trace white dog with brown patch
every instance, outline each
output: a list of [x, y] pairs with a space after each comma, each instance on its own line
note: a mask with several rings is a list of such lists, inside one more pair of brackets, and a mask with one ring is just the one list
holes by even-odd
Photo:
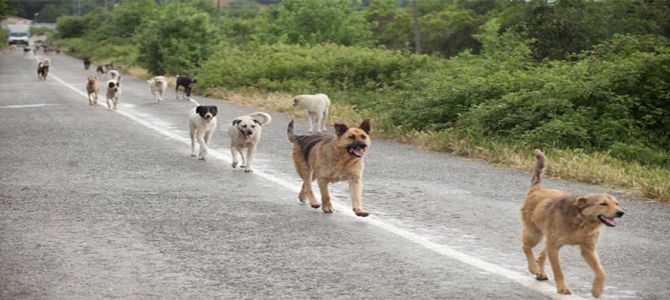
[[168, 86], [168, 82], [164, 76], [156, 76], [151, 79], [147, 81], [154, 99], [154, 103], [158, 103], [164, 101], [163, 95]]
[[316, 131], [318, 132], [327, 131], [326, 126], [331, 102], [327, 95], [323, 94], [317, 94], [313, 95], [296, 95], [292, 101], [292, 106], [301, 106], [307, 114], [309, 122], [309, 132], [313, 132], [313, 118], [316, 118]]
[[[235, 118], [228, 130], [228, 133], [231, 139], [231, 146], [230, 148], [233, 161], [231, 166], [235, 168], [239, 165], [238, 152], [241, 157], [242, 162], [239, 166], [244, 169], [245, 172], [253, 172], [252, 166], [252, 162], [255, 155], [257, 146], [260, 140], [262, 131], [262, 126], [269, 124], [272, 119], [269, 114], [262, 112], [255, 112], [248, 115]], [[246, 147], [246, 155], [242, 152]]]

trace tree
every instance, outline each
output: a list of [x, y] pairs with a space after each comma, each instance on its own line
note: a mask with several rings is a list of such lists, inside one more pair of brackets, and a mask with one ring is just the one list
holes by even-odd
[[209, 15], [187, 4], [171, 4], [165, 6], [161, 6], [158, 12], [150, 18], [145, 18], [139, 28], [135, 40], [140, 50], [137, 61], [139, 65], [146, 68], [154, 74], [183, 74], [191, 72], [209, 57], [212, 45], [216, 43], [213, 26], [210, 20]]
[[335, 43], [343, 45], [371, 45], [371, 29], [361, 13], [356, 11], [350, 0], [327, 0], [323, 1], [303, 0], [282, 0], [279, 5], [270, 7], [262, 16], [264, 20], [260, 22], [258, 36], [259, 40], [268, 43], [282, 42], [308, 45], [324, 43]]

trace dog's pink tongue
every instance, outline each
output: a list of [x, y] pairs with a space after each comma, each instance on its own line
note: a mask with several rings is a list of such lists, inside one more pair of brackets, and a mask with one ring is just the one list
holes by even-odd
[[603, 218], [609, 225], [614, 226], [618, 225], [617, 224], [617, 220], [614, 218], [609, 218], [605, 217]]
[[359, 157], [363, 157], [365, 155], [365, 151], [362, 149], [354, 149], [353, 151], [355, 155]]
[[249, 142], [250, 141], [252, 140], [252, 136], [250, 135], [246, 135], [245, 137], [245, 141]]

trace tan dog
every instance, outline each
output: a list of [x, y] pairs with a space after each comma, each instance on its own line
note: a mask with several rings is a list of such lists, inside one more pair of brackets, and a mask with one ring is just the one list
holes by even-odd
[[324, 213], [332, 213], [333, 209], [328, 188], [329, 183], [348, 180], [354, 213], [358, 216], [364, 217], [369, 215], [363, 210], [361, 202], [362, 186], [361, 181], [364, 169], [364, 162], [363, 157], [371, 147], [370, 132], [370, 124], [368, 120], [363, 121], [358, 128], [350, 128], [343, 124], [334, 124], [336, 135], [320, 134], [297, 136], [293, 133], [294, 125], [293, 119], [288, 126], [287, 132], [289, 140], [294, 145], [292, 154], [294, 165], [303, 182], [302, 188], [299, 194], [300, 201], [304, 202], [308, 197], [312, 208], [319, 208], [319, 203], [312, 190], [311, 181], [316, 180], [320, 190], [322, 201], [322, 209]]
[[86, 85], [86, 89], [88, 97], [89, 103], [91, 105], [97, 104], [98, 97], [100, 88], [99, 83], [95, 76], [96, 75], [92, 75], [88, 77], [88, 80]]
[[[255, 112], [248, 115], [235, 118], [228, 130], [231, 141], [231, 155], [233, 160], [232, 165], [233, 169], [239, 165], [238, 152], [241, 157], [243, 163], [239, 166], [246, 172], [253, 172], [252, 166], [252, 162], [255, 155], [257, 146], [260, 140], [263, 126], [270, 123], [272, 119], [269, 114], [262, 112]], [[242, 152], [246, 148], [246, 155]]]
[[[541, 150], [535, 149], [536, 163], [531, 186], [521, 211], [521, 215], [524, 228], [522, 235], [523, 249], [528, 261], [528, 268], [531, 273], [536, 275], [537, 280], [547, 280], [547, 276], [544, 271], [544, 262], [548, 255], [557, 286], [557, 292], [561, 294], [571, 294], [571, 290], [566, 285], [559, 261], [559, 249], [565, 245], [579, 245], [582, 256], [595, 274], [591, 292], [594, 297], [599, 297], [603, 292], [605, 276], [595, 248], [603, 224], [610, 227], [616, 226], [616, 219], [623, 216], [624, 212], [619, 209], [619, 201], [614, 197], [608, 194], [599, 194], [573, 195], [563, 191], [544, 188], [541, 184], [541, 177], [544, 167], [544, 155]], [[536, 260], [532, 250], [542, 239], [546, 237], [545, 248]]]

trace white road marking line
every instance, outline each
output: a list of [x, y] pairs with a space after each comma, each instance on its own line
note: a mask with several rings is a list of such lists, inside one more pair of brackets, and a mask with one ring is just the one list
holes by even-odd
[[[406, 230], [387, 223], [380, 219], [376, 218], [372, 215], [364, 219], [355, 216], [349, 207], [333, 201], [333, 205], [336, 211], [350, 212], [345, 215], [352, 217], [399, 236], [425, 248], [447, 257], [461, 262], [489, 273], [495, 274], [517, 283], [531, 290], [533, 290], [554, 299], [587, 299], [576, 295], [561, 295], [556, 293], [556, 288], [551, 284], [535, 280], [530, 274], [521, 274], [498, 265], [490, 263], [476, 257], [456, 250], [446, 245], [436, 243], [426, 238]], [[117, 110], [116, 112], [130, 119], [135, 122], [155, 131], [174, 140], [190, 146], [190, 139], [158, 127], [123, 110]], [[296, 193], [300, 192], [300, 186], [285, 180], [264, 172], [255, 170], [253, 174]], [[210, 149], [209, 156], [230, 163], [232, 162], [228, 155], [214, 149]], [[48, 75], [75, 92], [87, 98], [86, 93], [65, 82], [53, 74]], [[105, 107], [103, 103], [98, 104]]]
[[30, 108], [39, 107], [52, 106], [56, 106], [61, 104], [30, 104], [28, 105], [12, 105], [0, 106], [0, 109], [5, 108]]

